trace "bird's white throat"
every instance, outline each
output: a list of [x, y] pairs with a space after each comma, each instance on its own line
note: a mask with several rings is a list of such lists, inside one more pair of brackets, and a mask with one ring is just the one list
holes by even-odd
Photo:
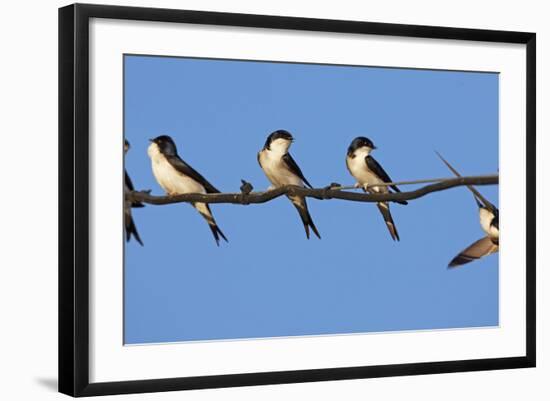
[[282, 157], [284, 154], [288, 153], [288, 150], [292, 142], [289, 140], [281, 138], [278, 138], [270, 143], [269, 147], [268, 152], [273, 154], [273, 156], [278, 156]]
[[151, 159], [154, 159], [161, 155], [160, 149], [156, 143], [152, 142], [149, 146], [147, 151], [148, 155]]
[[204, 186], [190, 177], [187, 176], [176, 169], [166, 158], [161, 152], [157, 144], [153, 143], [148, 147], [148, 154], [151, 159], [153, 175], [159, 184], [165, 191], [169, 195], [189, 193], [206, 193]]
[[354, 151], [354, 156], [356, 157], [360, 157], [358, 158], [363, 159], [368, 156], [369, 156], [372, 150], [372, 148], [366, 146], [362, 146], [364, 147], [359, 148]]

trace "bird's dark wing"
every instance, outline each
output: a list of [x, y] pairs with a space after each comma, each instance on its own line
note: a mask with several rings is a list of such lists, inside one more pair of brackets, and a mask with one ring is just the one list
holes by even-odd
[[483, 237], [483, 238], [475, 242], [465, 249], [458, 255], [449, 263], [448, 267], [454, 267], [462, 265], [473, 261], [496, 252], [499, 250], [499, 246], [493, 243], [489, 237]]
[[216, 188], [209, 182], [199, 173], [195, 170], [178, 156], [174, 155], [175, 156], [166, 156], [168, 161], [176, 170], [185, 175], [191, 178], [201, 184], [205, 189], [207, 193], [220, 193], [220, 191]]
[[492, 219], [491, 224], [493, 226], [499, 229], [499, 216], [498, 209], [496, 209], [495, 217]]
[[[126, 189], [130, 191], [134, 191], [134, 187], [129, 175], [128, 174], [126, 171], [127, 170], [124, 170], [125, 176], [125, 183]], [[134, 202], [130, 205], [135, 208], [144, 207], [144, 204], [140, 202]]]
[[282, 159], [288, 168], [291, 172], [299, 177], [308, 187], [313, 188], [312, 186], [307, 180], [304, 176], [301, 170], [290, 154], [291, 153], [286, 153], [282, 158]]
[[[367, 165], [368, 168], [379, 177], [382, 181], [387, 183], [392, 182], [392, 180], [382, 167], [371, 155], [365, 157], [365, 161]], [[397, 186], [393, 185], [391, 187], [394, 191], [399, 192], [400, 192], [399, 188]]]

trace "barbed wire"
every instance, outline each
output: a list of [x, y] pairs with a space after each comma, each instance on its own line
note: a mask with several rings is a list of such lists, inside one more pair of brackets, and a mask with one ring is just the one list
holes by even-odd
[[356, 192], [349, 190], [362, 189], [356, 185], [350, 186], [344, 186], [337, 183], [333, 183], [323, 188], [307, 188], [289, 185], [265, 191], [253, 192], [252, 184], [242, 180], [241, 192], [235, 193], [214, 193], [208, 194], [192, 193], [170, 196], [161, 196], [151, 195], [150, 191], [130, 191], [126, 193], [126, 200], [134, 202], [141, 202], [153, 205], [158, 205], [195, 202], [224, 204], [237, 204], [244, 205], [265, 203], [285, 195], [294, 195], [322, 200], [335, 199], [362, 202], [407, 201], [417, 199], [431, 193], [461, 186], [478, 185], [495, 185], [499, 183], [499, 174], [494, 174], [487, 175], [441, 178], [425, 179], [378, 184], [369, 186], [369, 188], [376, 187], [398, 185], [402, 186], [426, 183], [432, 183], [411, 191], [382, 193]]

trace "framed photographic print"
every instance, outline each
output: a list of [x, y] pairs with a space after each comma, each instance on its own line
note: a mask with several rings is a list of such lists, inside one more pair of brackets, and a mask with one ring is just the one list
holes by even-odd
[[59, 391], [74, 396], [84, 396], [530, 367], [535, 366], [535, 34], [531, 33], [223, 13], [77, 4], [59, 9], [59, 216]]

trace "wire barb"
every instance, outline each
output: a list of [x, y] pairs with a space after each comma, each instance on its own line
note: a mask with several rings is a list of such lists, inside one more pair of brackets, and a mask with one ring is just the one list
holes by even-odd
[[240, 186], [241, 194], [241, 204], [246, 205], [250, 204], [249, 199], [249, 194], [252, 192], [253, 188], [252, 184], [248, 182], [243, 179], [241, 179], [241, 181], [242, 185]]

